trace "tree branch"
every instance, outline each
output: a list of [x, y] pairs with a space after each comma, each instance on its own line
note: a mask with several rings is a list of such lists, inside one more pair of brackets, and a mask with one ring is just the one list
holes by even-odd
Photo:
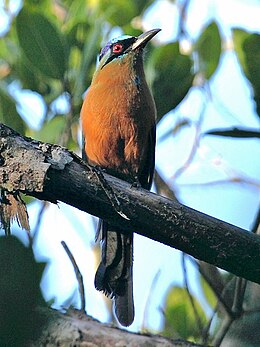
[[[10, 192], [20, 191], [40, 199], [53, 202], [62, 201], [66, 203], [121, 227], [126, 231], [133, 230], [142, 235], [164, 244], [181, 250], [199, 259], [207, 262], [254, 282], [260, 283], [260, 236], [254, 234], [194, 210], [169, 199], [162, 197], [139, 188], [135, 188], [123, 181], [102, 172], [97, 175], [95, 169], [89, 166], [73, 153], [59, 146], [40, 142], [21, 136], [1, 123], [0, 128], [0, 186]], [[111, 201], [104, 186], [104, 180], [120, 203], [120, 212], [111, 206]], [[124, 214], [128, 218], [123, 218]]]
[[46, 323], [41, 329], [41, 336], [36, 340], [28, 344], [29, 347], [58, 346], [76, 346], [80, 347], [91, 346], [101, 346], [105, 347], [116, 346], [131, 346], [172, 347], [204, 347], [201, 345], [190, 342], [181, 340], [174, 340], [157, 335], [136, 333], [129, 332], [118, 328], [108, 324], [103, 324], [89, 316], [87, 316], [80, 311], [72, 309], [68, 310], [66, 315], [54, 310], [43, 308], [39, 308], [39, 314]]

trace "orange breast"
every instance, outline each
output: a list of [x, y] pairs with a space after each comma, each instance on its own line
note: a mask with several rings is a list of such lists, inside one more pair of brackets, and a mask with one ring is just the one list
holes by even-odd
[[147, 149], [150, 131], [155, 122], [155, 111], [154, 102], [147, 85], [142, 70], [137, 80], [137, 72], [133, 69], [131, 60], [129, 58], [121, 61], [111, 62], [98, 72], [97, 72], [87, 93], [82, 107], [81, 116], [84, 138], [85, 136], [85, 151], [90, 163], [114, 170], [119, 173], [137, 175], [147, 154]]

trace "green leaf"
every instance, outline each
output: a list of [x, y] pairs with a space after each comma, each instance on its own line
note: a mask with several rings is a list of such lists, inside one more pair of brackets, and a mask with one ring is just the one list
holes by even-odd
[[239, 60], [241, 66], [245, 75], [250, 82], [253, 88], [254, 94], [254, 99], [256, 103], [256, 110], [260, 118], [260, 72], [259, 68], [260, 50], [260, 34], [251, 34], [247, 32], [240, 29], [233, 29], [233, 39], [235, 50]]
[[0, 237], [0, 260], [1, 264], [0, 273], [0, 309], [2, 316], [0, 330], [0, 346], [23, 346], [28, 345], [27, 341], [36, 339], [43, 328], [44, 321], [36, 309], [38, 306], [45, 306], [44, 300], [40, 288], [40, 274], [42, 273], [43, 265], [38, 265], [35, 260], [33, 252], [31, 248], [26, 248], [18, 239], [12, 236]]
[[255, 99], [258, 116], [260, 117], [260, 71], [259, 67], [260, 57], [260, 34], [253, 34], [246, 38], [244, 42], [243, 47], [245, 54], [246, 63], [247, 69], [247, 76], [252, 85], [254, 92], [254, 99]]
[[90, 24], [86, 22], [78, 22], [70, 28], [67, 33], [67, 40], [69, 47], [75, 46], [82, 50], [86, 41], [88, 34], [90, 30]]
[[51, 12], [53, 5], [52, 0], [24, 0], [24, 5], [22, 6], [25, 6], [30, 9], [39, 11], [40, 12], [44, 12], [45, 14], [47, 13], [51, 13]]
[[99, 40], [101, 31], [103, 26], [103, 21], [102, 23], [100, 19], [96, 20], [96, 21], [88, 35], [88, 39], [85, 41], [81, 56], [80, 68], [76, 71], [75, 82], [73, 89], [74, 101], [74, 106], [77, 112], [80, 108], [82, 104], [82, 95], [86, 88], [89, 84], [91, 80], [90, 72], [92, 67], [96, 61], [96, 55], [98, 50], [97, 47], [97, 43]]
[[34, 67], [38, 69], [43, 75], [53, 78], [59, 79], [63, 79], [67, 66], [67, 56], [65, 47], [60, 34], [58, 31], [48, 19], [41, 14], [30, 11], [24, 7], [17, 16], [16, 27], [17, 33], [20, 45], [26, 57]]
[[[72, 0], [74, 1], [67, 1], [67, 4], [63, 4], [66, 2], [64, 0], [61, 7], [66, 8], [66, 20], [64, 24], [65, 28], [65, 31], [69, 31], [73, 26], [77, 25], [77, 23], [84, 23], [88, 26], [95, 21], [96, 17], [95, 11], [93, 8], [92, 4], [86, 2], [86, 0], [76, 0], [78, 1]], [[86, 16], [87, 11], [92, 11], [93, 16]]]
[[216, 296], [206, 280], [205, 280], [203, 276], [200, 275], [200, 281], [201, 287], [203, 291], [205, 297], [208, 303], [211, 307], [211, 308], [215, 309], [217, 303], [217, 299]]
[[124, 1], [120, 0], [115, 0], [112, 2], [109, 0], [100, 0], [99, 3], [101, 13], [103, 13], [107, 21], [108, 21], [114, 26], [122, 26], [128, 24], [133, 18], [139, 14], [138, 11], [136, 4], [131, 1], [127, 0]]
[[40, 282], [43, 276], [43, 274], [45, 270], [48, 263], [47, 262], [43, 262], [44, 261], [40, 262], [36, 262], [35, 266], [36, 268], [36, 274], [38, 278], [39, 283]]
[[233, 41], [234, 45], [235, 51], [239, 60], [241, 66], [246, 76], [247, 76], [248, 72], [247, 69], [245, 53], [243, 47], [243, 46], [245, 39], [249, 37], [251, 35], [249, 33], [241, 29], [240, 29], [237, 28], [232, 30]]
[[184, 127], [188, 127], [191, 126], [191, 120], [187, 118], [183, 118], [176, 123], [173, 128], [169, 128], [169, 130], [164, 133], [159, 139], [161, 140], [159, 141], [164, 141], [166, 139], [170, 136], [176, 136]]
[[154, 69], [155, 75], [152, 86], [154, 96], [157, 109], [158, 119], [161, 119], [163, 115], [175, 108], [183, 99], [191, 88], [194, 76], [191, 72], [192, 65], [192, 61], [189, 56], [181, 54], [179, 50], [179, 45], [177, 41], [154, 49], [151, 55], [151, 63]]
[[50, 87], [47, 83], [45, 76], [44, 76], [39, 73], [37, 73], [37, 71], [28, 61], [25, 57], [21, 57], [15, 66], [16, 73], [17, 73], [24, 89], [29, 89], [38, 93], [44, 96], [50, 93]]
[[138, 11], [138, 15], [140, 16], [140, 14], [150, 6], [154, 1], [155, 0], [136, 0], [132, 1], [134, 2], [136, 6]]
[[206, 28], [200, 36], [196, 43], [195, 48], [198, 54], [199, 64], [199, 72], [202, 72], [205, 78], [208, 79], [213, 75], [216, 70], [218, 66], [221, 53], [221, 39], [218, 27], [216, 23], [212, 21]]
[[40, 141], [45, 142], [53, 143], [57, 143], [61, 136], [64, 130], [66, 121], [66, 117], [59, 115], [53, 118], [42, 126], [42, 128], [37, 132], [30, 134], [33, 137]]
[[[191, 338], [195, 339], [200, 337], [200, 333], [195, 315], [186, 289], [181, 287], [174, 286], [169, 290], [166, 300], [164, 310], [165, 315], [164, 330], [164, 335], [175, 338], [176, 337], [180, 337], [186, 339]], [[201, 306], [195, 297], [193, 297], [193, 301], [198, 315], [203, 325], [206, 321], [206, 316]]]
[[[15, 44], [7, 37], [4, 38], [6, 39], [0, 38], [0, 56], [1, 62], [6, 62], [10, 64], [10, 65], [13, 64], [16, 59], [17, 49], [14, 48]], [[14, 53], [16, 54], [13, 54]]]
[[0, 88], [0, 122], [5, 124], [5, 125], [9, 126], [21, 134], [25, 134], [25, 129], [26, 127], [24, 122], [20, 116], [16, 109], [16, 104], [13, 98], [6, 93], [3, 88]]

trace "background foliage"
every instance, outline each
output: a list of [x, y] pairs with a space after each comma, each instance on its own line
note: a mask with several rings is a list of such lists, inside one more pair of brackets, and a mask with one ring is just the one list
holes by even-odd
[[[95, 69], [96, 55], [103, 43], [115, 34], [124, 33], [136, 35], [149, 28], [144, 27], [144, 20], [146, 12], [159, 2], [147, 1], [68, 0], [61, 1], [49, 0], [24, 0], [16, 14], [11, 11], [11, 2], [5, 0], [3, 10], [10, 20], [0, 39], [0, 121], [12, 127], [20, 133], [43, 141], [61, 144], [74, 151], [79, 151], [80, 143], [79, 115], [83, 96]], [[214, 137], [216, 148], [223, 146], [220, 139], [228, 137], [228, 141], [234, 141], [238, 138], [249, 141], [260, 137], [259, 125], [260, 107], [260, 35], [241, 28], [233, 28], [229, 38], [223, 35], [221, 23], [211, 20], [203, 24], [198, 37], [191, 37], [186, 27], [186, 21], [191, 1], [171, 1], [176, 4], [178, 24], [175, 37], [167, 42], [161, 42], [159, 36], [149, 46], [145, 59], [147, 78], [152, 88], [158, 111], [158, 124], [168, 124], [167, 129], [160, 132], [158, 139], [159, 155], [154, 189], [158, 192], [183, 201], [179, 191], [178, 180], [192, 165], [194, 158], [198, 155], [202, 139], [208, 136]], [[163, 316], [161, 332], [172, 337], [179, 337], [218, 346], [224, 338], [233, 346], [260, 346], [259, 326], [256, 330], [255, 325], [260, 318], [253, 303], [260, 295], [258, 286], [238, 280], [229, 274], [224, 274], [211, 266], [194, 261], [201, 292], [200, 298], [195, 297], [190, 287], [186, 269], [187, 257], [183, 254], [182, 263], [184, 286], [169, 286], [162, 306]], [[206, 107], [215, 99], [211, 89], [211, 82], [220, 73], [222, 60], [229, 49], [234, 50], [243, 75], [250, 87], [252, 101], [258, 126], [252, 128], [247, 127], [247, 123], [226, 127], [224, 122], [216, 129], [211, 128], [209, 111], [205, 114]], [[33, 119], [38, 110], [25, 111], [23, 106], [25, 99], [17, 97], [16, 89], [29, 91], [40, 100], [42, 114], [37, 126], [33, 126]], [[199, 93], [202, 106], [198, 116], [178, 116], [178, 111], [193, 93]], [[246, 175], [237, 175], [235, 170], [235, 174], [225, 178], [222, 183], [242, 183], [253, 188], [256, 193], [260, 183]], [[182, 151], [185, 158], [175, 170], [162, 164], [171, 151]], [[189, 141], [189, 153], [181, 147], [179, 139], [183, 137], [187, 141], [187, 128], [193, 131]], [[256, 232], [259, 219], [247, 222], [252, 224], [252, 231]], [[214, 186], [214, 177], [209, 174], [206, 181], [209, 186]], [[47, 204], [43, 204], [39, 214], [39, 223]], [[250, 315], [244, 312], [254, 308]], [[229, 112], [225, 108], [223, 118]], [[247, 168], [242, 166], [242, 171], [246, 172]], [[206, 161], [206, 166], [211, 164]]]

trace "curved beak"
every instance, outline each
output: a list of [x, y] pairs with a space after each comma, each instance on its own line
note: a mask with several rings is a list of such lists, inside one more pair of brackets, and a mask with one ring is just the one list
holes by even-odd
[[133, 44], [131, 48], [131, 50], [134, 50], [138, 48], [144, 48], [147, 43], [160, 31], [162, 30], [160, 29], [153, 29], [144, 33], [137, 37], [136, 41]]

